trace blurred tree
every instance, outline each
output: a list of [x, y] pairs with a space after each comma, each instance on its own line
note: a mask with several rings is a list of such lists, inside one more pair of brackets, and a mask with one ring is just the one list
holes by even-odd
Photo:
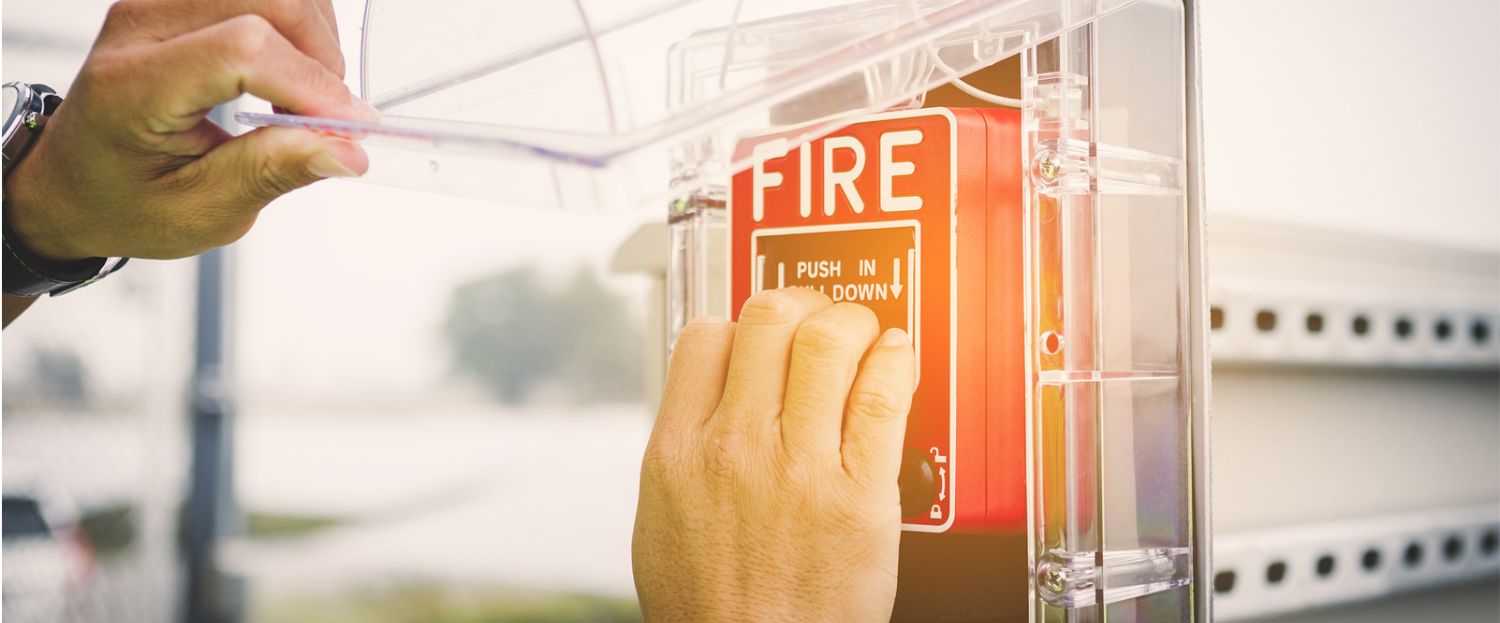
[[544, 288], [534, 267], [524, 267], [485, 277], [459, 287], [453, 294], [444, 328], [458, 370], [481, 384], [506, 404], [517, 404], [535, 398], [541, 388], [580, 403], [634, 400], [644, 395], [638, 370], [642, 354], [642, 337], [622, 297], [607, 290], [593, 271], [581, 267], [561, 289]]

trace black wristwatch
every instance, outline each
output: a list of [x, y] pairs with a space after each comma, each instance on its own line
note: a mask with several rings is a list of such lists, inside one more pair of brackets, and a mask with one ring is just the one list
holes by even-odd
[[[3, 290], [8, 294], [33, 297], [45, 294], [59, 295], [97, 281], [124, 266], [128, 258], [92, 258], [69, 262], [62, 262], [46, 259], [31, 251], [11, 228], [9, 202], [5, 201], [3, 222]], [[54, 90], [46, 86], [14, 82], [3, 85], [3, 111], [6, 115], [3, 128], [3, 175], [7, 179], [15, 166], [27, 153], [50, 117], [63, 100]]]

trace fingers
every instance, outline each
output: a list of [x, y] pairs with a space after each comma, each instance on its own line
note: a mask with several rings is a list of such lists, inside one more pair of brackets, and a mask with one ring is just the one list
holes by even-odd
[[691, 320], [681, 332], [673, 349], [660, 409], [655, 426], [657, 433], [662, 436], [673, 436], [684, 430], [694, 430], [705, 422], [718, 406], [723, 392], [736, 330], [735, 325], [719, 318], [705, 317]]
[[909, 337], [898, 328], [885, 331], [861, 364], [848, 396], [848, 404], [844, 418], [842, 456], [846, 472], [869, 482], [895, 482], [899, 473], [906, 422], [915, 385], [915, 359]]
[[368, 168], [367, 156], [357, 144], [346, 139], [289, 128], [261, 128], [226, 142], [177, 172], [187, 183], [194, 199], [203, 205], [230, 212], [254, 211], [283, 194], [324, 178], [361, 176]]
[[145, 41], [156, 42], [166, 41], [243, 15], [255, 15], [269, 23], [298, 50], [319, 62], [332, 73], [341, 78], [345, 75], [345, 61], [340, 46], [331, 6], [327, 0], [126, 0], [112, 6], [99, 42], [104, 45], [123, 45]]
[[746, 301], [741, 310], [734, 339], [733, 351], [720, 408], [714, 418], [719, 425], [734, 426], [773, 421], [782, 409], [792, 344], [798, 328], [806, 318], [833, 305], [828, 297], [815, 290], [792, 288], [759, 292]]
[[874, 312], [865, 306], [851, 303], [840, 303], [812, 315], [798, 328], [793, 343], [784, 404], [781, 419], [783, 437], [788, 451], [809, 456], [837, 456], [846, 402], [860, 361], [879, 334], [879, 324]]
[[196, 125], [206, 110], [237, 97], [242, 93], [249, 93], [301, 114], [373, 120], [379, 117], [373, 110], [352, 96], [341, 80], [322, 65], [297, 50], [263, 18], [246, 14], [162, 43], [149, 60], [154, 76], [146, 82], [161, 85], [142, 105], [149, 107], [150, 130], [157, 133], [180, 132]]

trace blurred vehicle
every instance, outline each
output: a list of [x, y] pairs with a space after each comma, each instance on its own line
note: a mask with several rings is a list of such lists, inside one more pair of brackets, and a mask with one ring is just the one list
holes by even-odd
[[38, 489], [6, 486], [3, 496], [3, 580], [0, 584], [0, 607], [5, 621], [12, 623], [73, 621], [77, 620], [94, 567], [94, 550], [79, 525], [78, 515], [68, 498]]

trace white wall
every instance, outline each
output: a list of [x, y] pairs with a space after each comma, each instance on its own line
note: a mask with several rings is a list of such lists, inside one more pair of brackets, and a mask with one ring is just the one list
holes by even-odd
[[1500, 249], [1500, 3], [1493, 0], [1367, 0], [1203, 0], [1202, 18], [1207, 189], [1210, 212], [1242, 214], [1405, 237], [1485, 249]]

